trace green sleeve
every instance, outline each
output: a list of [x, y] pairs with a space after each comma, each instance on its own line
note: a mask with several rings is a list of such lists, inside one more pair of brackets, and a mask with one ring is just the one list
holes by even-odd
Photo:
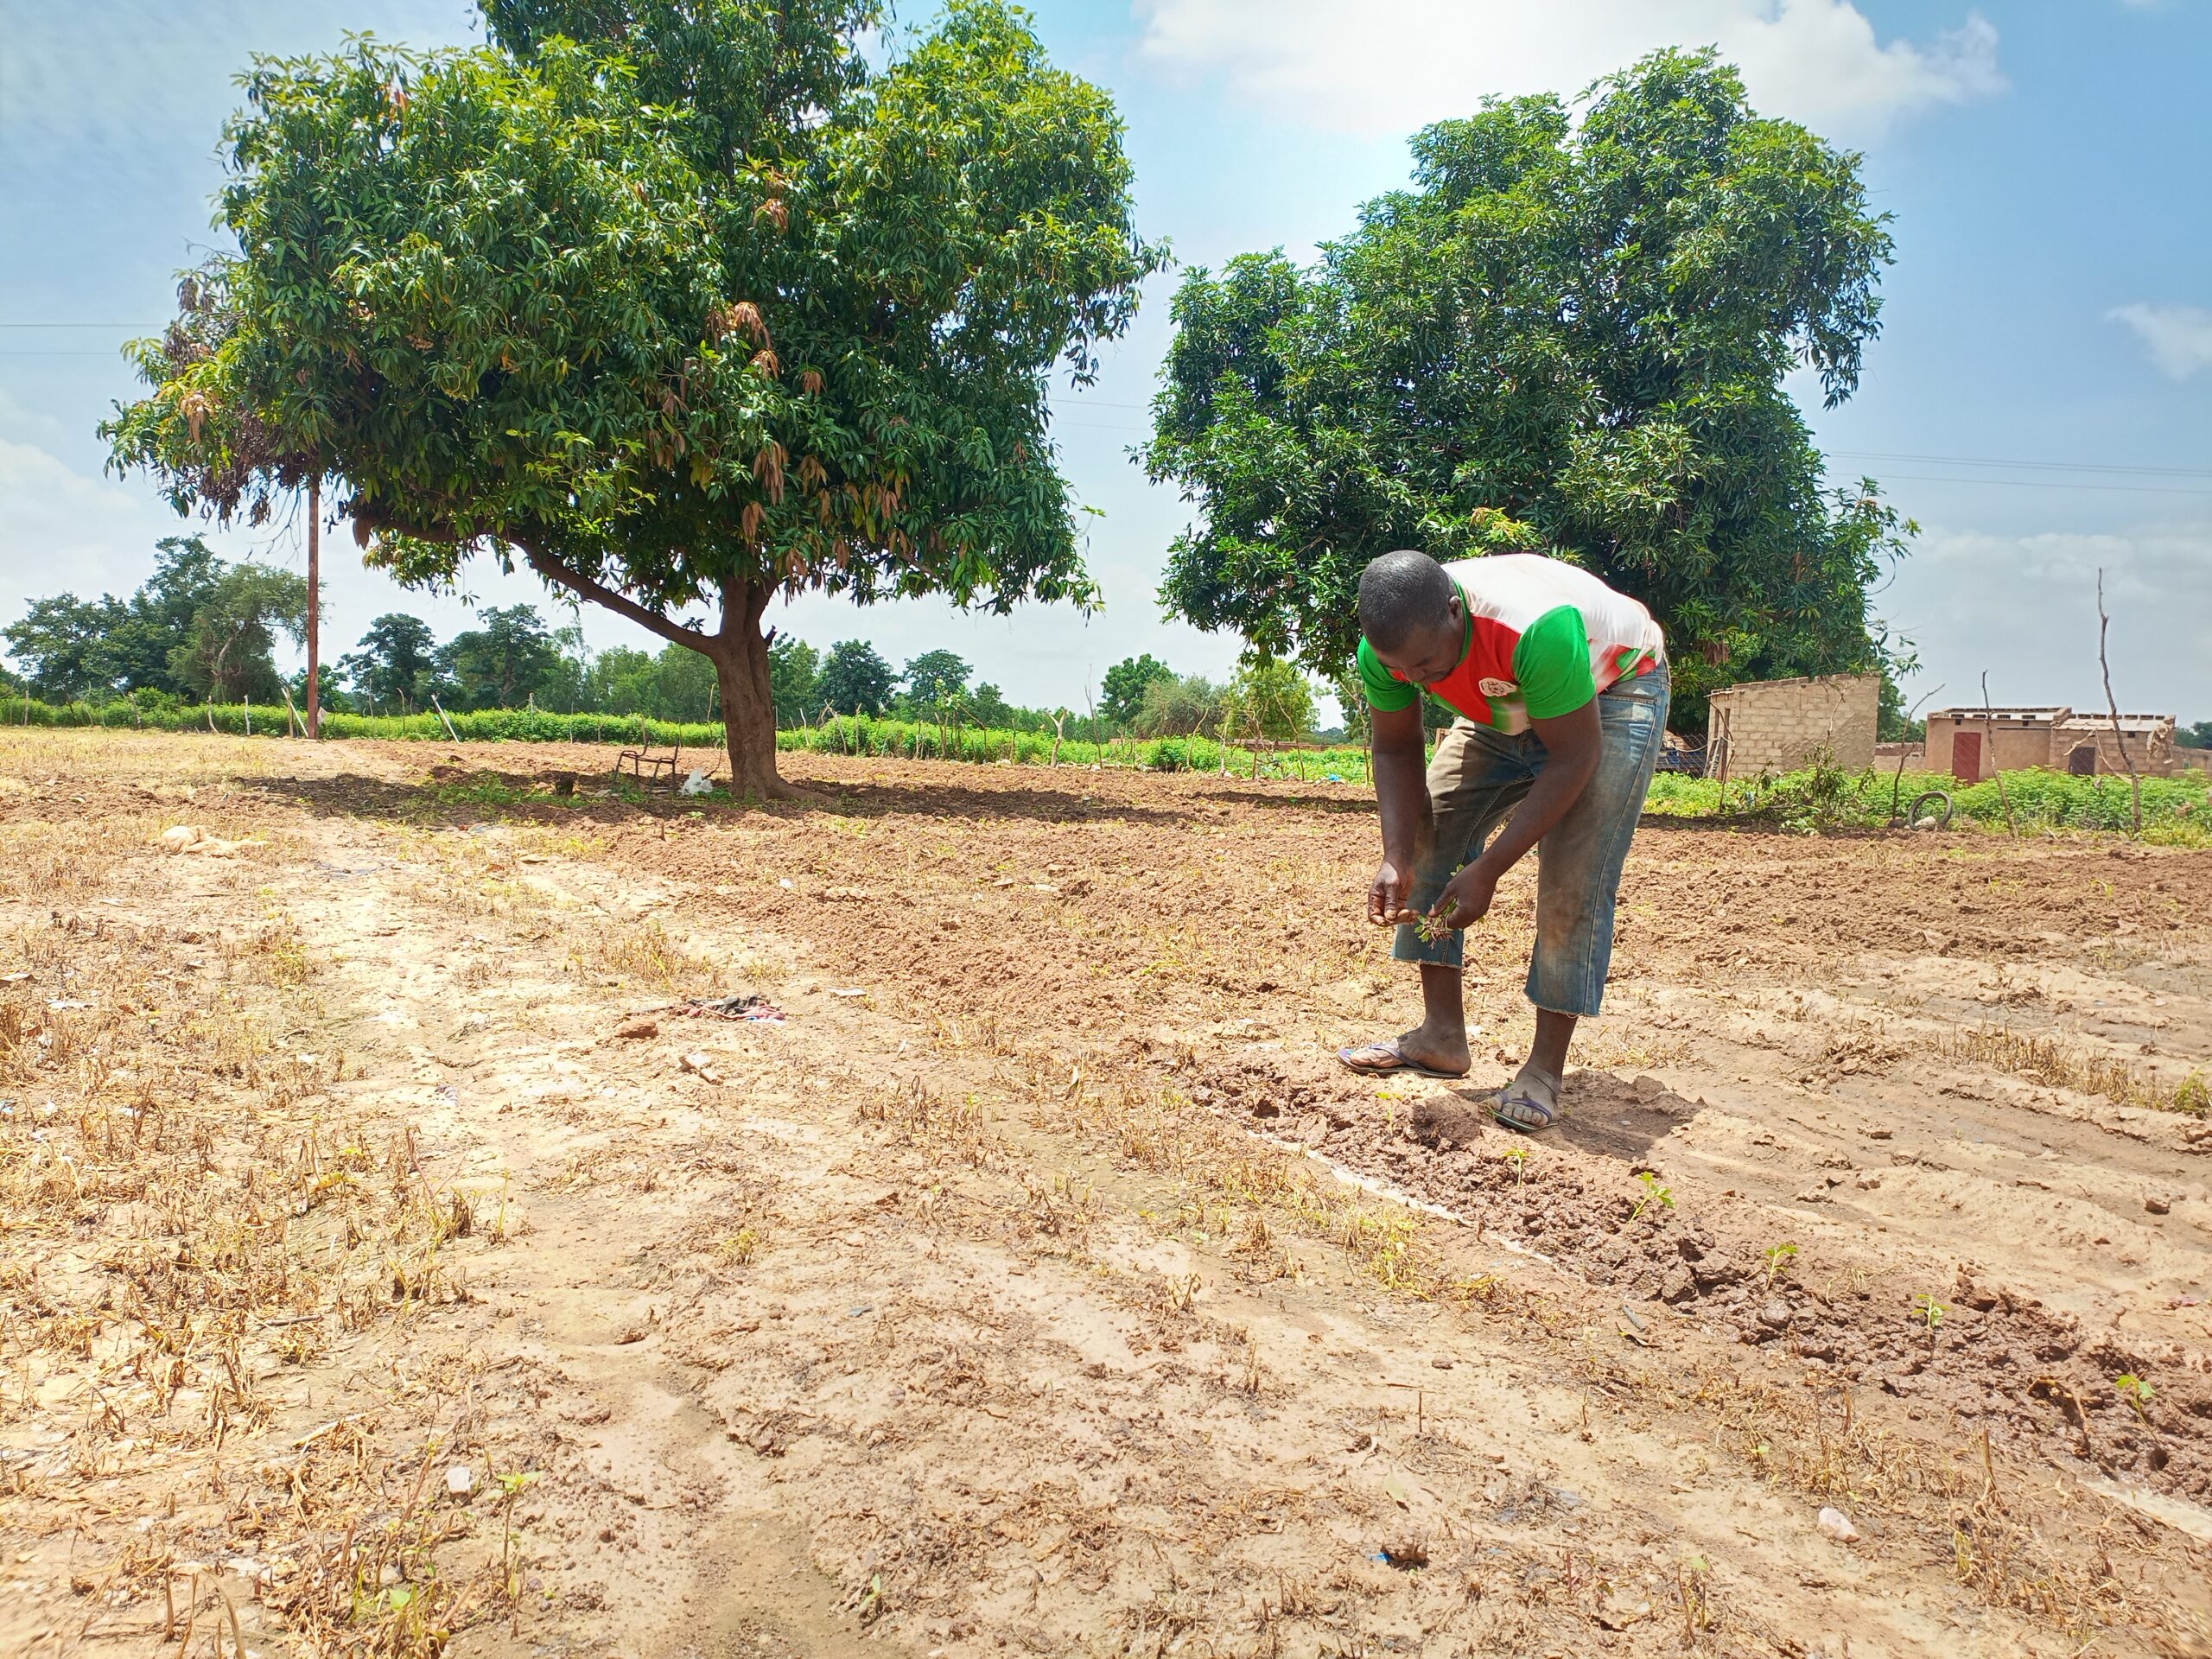
[[1394, 677], [1363, 636], [1357, 649], [1357, 660], [1366, 700], [1372, 708], [1382, 712], [1396, 712], [1412, 706], [1420, 700], [1418, 688]]
[[1542, 614], [1522, 633], [1514, 651], [1514, 668], [1528, 714], [1533, 718], [1553, 718], [1573, 712], [1591, 702], [1597, 696], [1586, 624], [1578, 608], [1563, 604]]

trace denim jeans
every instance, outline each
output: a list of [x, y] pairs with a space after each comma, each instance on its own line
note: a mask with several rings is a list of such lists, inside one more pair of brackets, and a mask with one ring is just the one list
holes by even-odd
[[[1535, 943], [1527, 982], [1527, 995], [1537, 1007], [1582, 1017], [1599, 1014], [1609, 967], [1619, 878], [1663, 742], [1671, 684], [1663, 662], [1638, 677], [1616, 683], [1598, 698], [1603, 747], [1597, 772], [1566, 815], [1540, 842]], [[1548, 755], [1534, 732], [1510, 736], [1462, 719], [1441, 736], [1427, 778], [1433, 816], [1433, 837], [1415, 868], [1411, 907], [1427, 913], [1458, 869], [1478, 856], [1493, 832], [1529, 791]], [[1463, 938], [1458, 931], [1426, 943], [1412, 925], [1397, 927], [1393, 954], [1400, 961], [1460, 966]]]

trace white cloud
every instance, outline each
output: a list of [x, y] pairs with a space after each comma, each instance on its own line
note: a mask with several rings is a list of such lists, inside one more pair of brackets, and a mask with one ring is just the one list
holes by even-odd
[[2212, 312], [2201, 308], [2176, 304], [2155, 305], [2138, 302], [2107, 312], [2107, 319], [2125, 323], [2139, 337], [2158, 368], [2171, 378], [2183, 380], [2199, 370], [2212, 366]]
[[2002, 90], [1995, 29], [1979, 14], [1929, 42], [1880, 41], [1869, 19], [1847, 0], [1372, 0], [1357, 7], [1338, 0], [1134, 0], [1144, 24], [1141, 52], [1167, 70], [1220, 77], [1235, 96], [1276, 114], [1343, 131], [1376, 135], [1403, 132], [1437, 118], [1472, 113], [1483, 95], [1552, 91], [1569, 94], [1660, 46], [1715, 44], [1742, 69], [1756, 108], [1847, 132], [1878, 131], [1894, 118], [1934, 104], [1961, 103]]
[[1980, 671], [1989, 670], [1991, 697], [1999, 704], [2060, 703], [2101, 709], [2105, 702], [2098, 664], [2097, 573], [2103, 572], [2114, 693], [2124, 708], [2173, 713], [2185, 721], [2212, 718], [2212, 689], [2202, 672], [2202, 618], [2212, 609], [2212, 518], [2131, 526], [2102, 532], [2044, 532], [2018, 536], [1931, 526], [1877, 604], [1920, 649], [1923, 665], [1912, 694], [1944, 683], [1938, 705], [1978, 702]]
[[102, 480], [83, 476], [37, 445], [0, 439], [0, 612], [11, 620], [25, 599], [67, 589], [89, 598], [104, 591], [130, 592], [150, 569], [153, 541], [183, 527], [166, 509]]

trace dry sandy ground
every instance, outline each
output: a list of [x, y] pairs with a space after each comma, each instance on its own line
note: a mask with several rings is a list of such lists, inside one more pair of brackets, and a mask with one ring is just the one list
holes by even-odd
[[[766, 812], [598, 795], [604, 751], [29, 734], [0, 740], [0, 1652], [715, 1656], [1609, 1653], [2205, 1655], [2212, 1591], [2212, 1133], [2197, 1068], [2212, 1052], [2212, 855], [1961, 835], [1815, 841], [1652, 825], [1631, 858], [1609, 1016], [1586, 1031], [1563, 1126], [1530, 1144], [1486, 1128], [1465, 1089], [1341, 1075], [1329, 1051], [1408, 1021], [1414, 988], [1359, 918], [1374, 825], [1352, 789], [799, 758], [824, 803]], [[1516, 876], [1471, 947], [1485, 1082], [1519, 1049], [1531, 881]], [[683, 1011], [689, 999], [759, 995], [782, 1021]]]

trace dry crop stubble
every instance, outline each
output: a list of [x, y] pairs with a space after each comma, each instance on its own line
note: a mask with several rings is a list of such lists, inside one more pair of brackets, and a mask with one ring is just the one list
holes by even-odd
[[[1397, 1498], [1376, 1487], [1332, 1497], [1323, 1507], [1375, 1532], [1385, 1561], [1325, 1551], [1278, 1560], [1265, 1579], [1209, 1580], [1205, 1551], [1278, 1535], [1269, 1529], [1305, 1524], [1297, 1504], [1230, 1503], [1222, 1468], [1178, 1470], [1166, 1451], [1200, 1423], [1210, 1434], [1230, 1433], [1235, 1418], [1216, 1418], [1224, 1407], [1282, 1411], [1299, 1406], [1308, 1368], [1268, 1321], [1286, 1298], [1291, 1306], [1330, 1306], [1334, 1334], [1323, 1346], [1386, 1345], [1392, 1332], [1458, 1351], [1461, 1377], [1506, 1339], [1516, 1363], [1573, 1379], [1602, 1408], [1550, 1426], [1574, 1446], [1630, 1446], [1643, 1433], [1713, 1448], [1710, 1471], [1741, 1505], [1744, 1478], [1805, 1500], [1840, 1484], [1845, 1500], [1889, 1524], [1887, 1538], [1867, 1547], [1909, 1595], [1924, 1557], [1942, 1592], [1992, 1631], [2027, 1630], [2002, 1623], [2013, 1609], [2053, 1632], [2100, 1630], [2121, 1648], [2139, 1628], [2177, 1627], [2176, 1603], [2154, 1580], [2158, 1550], [2183, 1563], [2172, 1544], [2116, 1532], [2106, 1542], [2114, 1573], [2103, 1573], [2094, 1550], [2102, 1501], [2075, 1497], [2009, 1541], [2002, 1527], [2019, 1522], [1977, 1516], [1985, 1458], [1972, 1417], [1951, 1433], [1940, 1395], [1916, 1424], [1904, 1406], [1869, 1387], [1840, 1452], [1834, 1373], [1821, 1375], [1821, 1388], [1805, 1388], [1779, 1349], [1732, 1363], [1711, 1351], [1711, 1331], [1646, 1305], [1641, 1316], [1649, 1349], [1611, 1336], [1621, 1297], [1602, 1277], [1575, 1278], [1603, 1267], [1588, 1254], [1614, 1238], [1630, 1246], [1632, 1268], [1647, 1246], [1674, 1249], [1687, 1228], [1716, 1223], [1726, 1212], [1718, 1183], [1670, 1143], [1654, 1178], [1675, 1198], [1675, 1208], [1650, 1202], [1633, 1226], [1622, 1230], [1640, 1197], [1626, 1164], [1682, 1123], [1711, 1133], [1715, 1116], [1694, 1109], [1686, 1096], [1712, 1089], [1669, 1077], [1685, 1094], [1630, 1104], [1626, 1087], [1577, 1094], [1567, 1131], [1541, 1147], [1524, 1169], [1471, 1147], [1430, 1147], [1408, 1136], [1419, 1091], [1339, 1093], [1292, 1070], [1257, 1065], [1274, 1052], [1321, 1052], [1343, 1031], [1346, 1009], [1323, 994], [1365, 960], [1374, 940], [1325, 917], [1239, 928], [1249, 898], [1229, 859], [1173, 855], [1173, 823], [1146, 823], [1141, 860], [1112, 810], [1198, 810], [1172, 781], [1157, 795], [1145, 784], [1116, 809], [1107, 787], [1077, 779], [1065, 791], [1062, 817], [1020, 821], [1014, 835], [988, 809], [963, 801], [973, 826], [948, 839], [920, 772], [885, 770], [855, 826], [867, 831], [810, 840], [804, 814], [652, 822], [634, 830], [612, 809], [588, 836], [531, 823], [500, 826], [512, 836], [504, 853], [494, 834], [429, 833], [482, 883], [480, 912], [452, 906], [454, 938], [479, 927], [518, 964], [564, 944], [569, 918], [551, 919], [521, 890], [550, 873], [563, 895], [637, 880], [637, 864], [650, 863], [660, 909], [623, 906], [620, 920], [658, 926], [668, 944], [693, 954], [710, 988], [726, 990], [729, 963], [775, 961], [796, 965], [792, 1030], [775, 1040], [715, 1045], [724, 1085], [683, 1081], [716, 1125], [767, 1085], [795, 1126], [852, 1122], [885, 1161], [864, 1167], [906, 1193], [902, 1211], [948, 1259], [958, 1261], [996, 1240], [1055, 1283], [1124, 1287], [1143, 1313], [1142, 1340], [1180, 1344], [1154, 1346], [1194, 1375], [1171, 1378], [1163, 1368], [1158, 1385], [1177, 1393], [1168, 1422], [1140, 1433], [1152, 1436], [1141, 1465], [1166, 1479], [1211, 1487], [1211, 1507], [1236, 1510], [1210, 1521], [1207, 1505], [1165, 1510], [1173, 1529], [1161, 1534], [1175, 1560], [1172, 1573], [1124, 1620], [1144, 1643], [1184, 1636], [1186, 1648], [1229, 1639], [1221, 1618], [1226, 1584], [1258, 1590], [1279, 1610], [1272, 1620], [1292, 1652], [1317, 1632], [1294, 1627], [1318, 1602], [1341, 1604], [1338, 1618], [1354, 1619], [1410, 1595], [1424, 1617], [1444, 1617], [1428, 1598], [1478, 1580], [1494, 1619], [1484, 1635], [1532, 1651], [1571, 1642], [1589, 1618], [1626, 1617], [1598, 1586], [1630, 1584], [1651, 1611], [1633, 1621], [1636, 1637], [1718, 1648], [1760, 1633], [1761, 1607], [1775, 1597], [1795, 1595], [1771, 1562], [1753, 1573], [1710, 1542], [1674, 1560], [1643, 1560], [1605, 1520], [1580, 1549], [1555, 1537], [1522, 1548], [1533, 1500], [1502, 1489], [1495, 1502], [1523, 1518], [1485, 1529], [1481, 1547], [1495, 1554], [1472, 1558], [1425, 1516], [1409, 1520]], [[1087, 1540], [1093, 1495], [1039, 1491], [1039, 1510], [987, 1511], [973, 1534], [950, 1526], [912, 1547], [888, 1539], [851, 1501], [833, 1502], [816, 1547], [836, 1566], [847, 1605], [846, 1617], [905, 1639], [933, 1581], [932, 1551], [997, 1550], [989, 1520], [1012, 1514], [1036, 1551], [1039, 1606], [1065, 1608], [1055, 1582], [1064, 1561], [1086, 1573], [1103, 1568]], [[1831, 1015], [1825, 1005], [1763, 1009], [1764, 1028], [1792, 1040], [1767, 1049], [1719, 1037], [1725, 1028], [1681, 1001], [1626, 999], [1618, 1042], [1603, 1062], [1807, 1076], [1830, 1058], [1795, 1040], [1827, 1023], [1865, 1027], [1866, 1072], [1848, 1072], [1849, 1088], [1921, 1063], [1860, 1006]], [[696, 1252], [728, 1284], [710, 1294], [788, 1300], [796, 1310], [799, 1287], [836, 1300], [841, 1319], [852, 1294], [836, 1281], [855, 1231], [870, 1224], [823, 1211], [804, 1185], [732, 1205], [716, 1229], [698, 1230]], [[1878, 1255], [1851, 1260], [1846, 1229], [1824, 1217], [1817, 1230], [1759, 1216], [1741, 1238], [1721, 1228], [1721, 1254], [1745, 1252], [1753, 1286], [1802, 1300], [1817, 1317], [1834, 1317], [1853, 1278], [1868, 1292], [1868, 1306], [1927, 1357], [1906, 1315], [1905, 1291], [1967, 1306], [1947, 1277]], [[989, 1427], [1003, 1440], [1032, 1418], [1046, 1438], [1079, 1420], [1024, 1389], [1020, 1367], [1037, 1365], [1043, 1351], [1022, 1346], [1027, 1313], [1051, 1304], [1016, 1297], [962, 1339], [958, 1392], [990, 1408]], [[1734, 931], [1786, 929], [1794, 984], [1835, 983], [1850, 950], [1859, 949], [1848, 916], [1821, 900], [1781, 924], [1770, 894], [1739, 891], [1742, 868], [1803, 862], [1805, 852], [1758, 843], [1745, 858], [1710, 861], [1748, 920]], [[1354, 861], [1335, 851], [1331, 827], [1357, 832], [1357, 822], [1300, 819], [1294, 832], [1271, 829], [1301, 810], [1295, 805], [1206, 806], [1206, 832], [1185, 843], [1211, 854], [1217, 829], [1225, 851], [1248, 840], [1287, 872], [1286, 885], [1317, 893]], [[909, 1429], [887, 1426], [878, 1442], [864, 1420], [843, 1427], [836, 1408], [763, 1390], [775, 1453], [758, 1454], [787, 1480], [853, 1437], [855, 1471], [909, 1446]], [[647, 1219], [687, 1181], [731, 1179], [736, 1155], [709, 1151], [707, 1165], [644, 1146], [595, 1166], [579, 1151], [575, 1197], [604, 1195], [654, 1179], [653, 1201], [628, 1212]], [[1297, 1148], [1264, 1140], [1298, 1140], [1359, 1172], [1443, 1203], [1456, 1201], [1437, 1187], [1471, 1166], [1492, 1172], [1468, 1191], [1470, 1208], [1501, 1243], [1423, 1219], [1343, 1183]], [[1451, 1436], [1459, 1432], [1435, 1396], [1417, 1395], [1365, 1419], [1363, 1431], [1421, 1462], [1419, 1478], [1470, 1490], [1446, 1457]], [[2111, 1439], [2107, 1419], [2122, 1418], [2138, 1430], [2181, 1413], [2190, 1395], [2155, 1365], [2126, 1371], [2157, 1391], [2143, 1411], [2062, 1366], [2052, 1373], [2082, 1403], [2087, 1426], [2100, 1448]], [[1974, 1319], [1948, 1313], [1938, 1332], [1937, 1367], [1986, 1363], [1995, 1337], [2056, 1340], [2003, 1309]], [[868, 909], [817, 898], [808, 887], [883, 888], [888, 865], [914, 874], [907, 926], [870, 935]], [[271, 1090], [301, 1044], [290, 1024], [265, 1023], [258, 1051], [241, 1055], [238, 1075], [213, 1080], [210, 1094], [250, 1087]], [[1639, 990], [1688, 981], [1707, 956], [1663, 932], [1637, 952]], [[1990, 1464], [2001, 1493], [2048, 1487], [2039, 1441], [1999, 1433]], [[906, 1295], [884, 1299], [840, 1348], [838, 1365], [863, 1363], [881, 1328], [880, 1360], [904, 1353], [877, 1316], [917, 1320]], [[1591, 1468], [1607, 1504], [1675, 1511], [1669, 1478], [1694, 1459], [1618, 1487]], [[639, 960], [574, 963], [574, 978], [620, 980], [642, 990], [663, 982], [651, 940]], [[1522, 1257], [1499, 1258], [1527, 1219], [1559, 1221], [1540, 1243], [1570, 1270], [1555, 1274]], [[285, 987], [277, 945], [242, 953], [271, 965], [254, 995], [302, 999], [327, 976], [310, 970], [304, 984]], [[979, 884], [933, 861], [979, 848], [986, 864], [1007, 866], [1015, 885]], [[489, 1228], [479, 1198], [475, 1232], [433, 1240], [442, 1223], [418, 1217], [439, 1262], [466, 1255]], [[1673, 928], [1690, 917], [1694, 932], [1714, 906], [1678, 892], [1647, 907]], [[396, 1462], [384, 1505], [419, 1535], [423, 1517], [406, 1510], [413, 1455]], [[1781, 1236], [1803, 1240], [1806, 1272], [1774, 1274], [1761, 1254]], [[1708, 1363], [1735, 1394], [1728, 1399], [1684, 1397], [1686, 1367]], [[1777, 1160], [1825, 1155], [1816, 1124], [1760, 1152]], [[764, 1084], [781, 1054], [826, 1066], [824, 1076]], [[819, 1005], [807, 984], [860, 985], [871, 995], [849, 1004]], [[1096, 879], [1096, 869], [1172, 868], [1171, 883]], [[447, 1311], [439, 1302], [402, 1302], [403, 1313], [426, 1336]], [[499, 1531], [478, 1541], [487, 1545], [493, 1585], [513, 1585], [499, 1548]], [[234, 1435], [249, 1436], [251, 1402], [226, 1394]], [[468, 1014], [495, 1007], [501, 987], [492, 981], [467, 992]], [[223, 1377], [222, 1332], [207, 1340], [201, 1363]], [[588, 1065], [619, 1061], [642, 1052], [625, 1045], [589, 1052]], [[1784, 1535], [1789, 1529], [1755, 1503], [1738, 1512]], [[371, 1188], [392, 1179], [388, 1164], [352, 1172]], [[801, 1337], [785, 1346], [791, 1366], [816, 1364]], [[1245, 1084], [1222, 1071], [1225, 1053], [1252, 1065]], [[548, 1111], [590, 1116], [590, 1093]], [[610, 918], [578, 903], [575, 925], [602, 926]], [[373, 1135], [347, 1140], [381, 1161], [385, 1147]], [[518, 868], [526, 855], [559, 861], [558, 872]], [[1842, 1110], [1836, 1098], [1815, 1095], [1802, 1113]], [[1026, 1615], [1018, 1600], [997, 1605], [1013, 1630]], [[591, 849], [542, 851], [558, 835]], [[2031, 882], [2005, 903], [2041, 905]], [[2126, 1603], [2094, 1588], [2108, 1578], [2122, 1586]], [[524, 800], [514, 810], [553, 815], [550, 804]], [[274, 1386], [266, 1376], [247, 1382], [265, 1402]], [[397, 1417], [379, 1426], [374, 1449], [383, 1449]], [[290, 1109], [312, 1109], [304, 1079]], [[1864, 1442], [1877, 1428], [1903, 1449]], [[1178, 1328], [1183, 1319], [1217, 1320], [1221, 1327]], [[2133, 889], [2120, 879], [2110, 900], [2127, 901]], [[452, 1538], [430, 1547], [442, 1554], [465, 1550]], [[781, 890], [778, 877], [797, 875], [800, 893]], [[959, 1147], [983, 1144], [986, 1154], [970, 1162]], [[1115, 1509], [1117, 1521], [1132, 1521], [1133, 1499]], [[1924, 1140], [1910, 1143], [1916, 1157], [1936, 1155]], [[1967, 1470], [1967, 1486], [1949, 1478], [1953, 1465]], [[1366, 1007], [1355, 1017], [1371, 1021], [1388, 1010]], [[1405, 1485], [1416, 1510], [1427, 1501], [1417, 1486]], [[1162, 946], [1173, 945], [1178, 961], [1161, 967]], [[2177, 1130], [2192, 1127], [2174, 1114], [2160, 1114]], [[1734, 1143], [1722, 1145], [1715, 1159], [1738, 1155]], [[1408, 1571], [1417, 1548], [1429, 1564]], [[1465, 1510], [1452, 1508], [1452, 1525], [1465, 1522]]]
[[[151, 841], [160, 817], [92, 810], [67, 826], [10, 819], [7, 843], [41, 848], [35, 901], [0, 894], [0, 1207], [10, 1241], [0, 1346], [0, 1413], [10, 1490], [38, 1507], [14, 1510], [19, 1559], [38, 1573], [55, 1549], [104, 1567], [66, 1574], [95, 1623], [181, 1641], [191, 1626], [207, 1639], [228, 1596], [265, 1641], [274, 1618], [326, 1651], [433, 1652], [465, 1611], [468, 1577], [437, 1568], [458, 1522], [392, 1499], [390, 1436], [421, 1446], [420, 1406], [381, 1407], [377, 1387], [350, 1393], [368, 1406], [325, 1440], [385, 1431], [340, 1479], [326, 1449], [290, 1454], [276, 1424], [310, 1396], [346, 1399], [350, 1389], [327, 1368], [332, 1353], [467, 1293], [450, 1250], [474, 1226], [466, 1198], [429, 1187], [394, 1125], [350, 1117], [335, 1091], [346, 1057], [296, 1046], [326, 1020], [316, 962], [293, 918], [262, 879], [280, 851], [192, 869], [188, 925], [139, 918], [162, 907]], [[99, 1519], [78, 1522], [74, 1543], [38, 1524], [39, 1513], [84, 1507]], [[220, 1564], [249, 1547], [264, 1597]]]

